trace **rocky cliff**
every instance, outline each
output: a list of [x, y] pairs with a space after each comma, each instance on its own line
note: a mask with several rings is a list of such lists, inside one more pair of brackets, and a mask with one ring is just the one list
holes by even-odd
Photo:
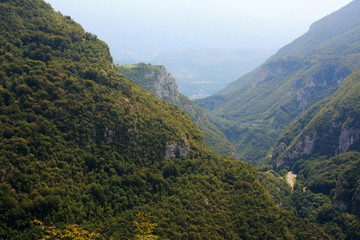
[[278, 141], [272, 155], [274, 160], [276, 160], [276, 166], [280, 167], [285, 164], [292, 165], [296, 160], [316, 155], [333, 156], [355, 150], [360, 151], [360, 94], [360, 72], [356, 71], [345, 79], [338, 91], [322, 102], [317, 104], [311, 109], [307, 111], [297, 120], [292, 123], [284, 132]]
[[203, 110], [192, 102], [189, 98], [179, 93], [176, 81], [172, 75], [168, 72], [164, 66], [163, 66], [140, 63], [136, 65], [131, 65], [119, 66], [119, 71], [139, 86], [157, 96], [158, 98], [163, 100], [172, 105], [174, 105], [186, 112], [203, 133], [205, 138], [205, 143], [215, 152], [220, 155], [227, 155], [236, 157], [234, 148], [224, 135], [215, 125], [211, 123]]
[[[143, 76], [147, 79], [151, 80], [151, 84], [149, 84], [147, 89], [146, 90], [154, 94], [159, 98], [164, 100], [169, 103], [173, 105], [175, 105], [179, 104], [179, 98], [180, 96], [176, 82], [172, 75], [168, 72], [164, 66], [159, 66], [158, 71], [155, 69], [149, 73], [147, 73]], [[139, 85], [138, 82], [134, 81]]]
[[[212, 120], [225, 134], [234, 146], [239, 154], [245, 149], [249, 149], [249, 152], [262, 154], [246, 154], [251, 159], [243, 159], [249, 162], [260, 163], [269, 153], [269, 145], [273, 146], [283, 130], [292, 122], [315, 104], [333, 94], [339, 87], [344, 79], [360, 66], [360, 56], [358, 47], [360, 43], [360, 18], [358, 13], [360, 8], [360, 1], [354, 1], [343, 8], [315, 23], [308, 32], [283, 48], [256, 69], [230, 84], [223, 90], [207, 98], [198, 100], [194, 102], [211, 113]], [[255, 139], [262, 142], [270, 142], [255, 150], [249, 142]], [[230, 136], [235, 135], [241, 136], [245, 129], [251, 133], [245, 138]], [[274, 137], [268, 138], [270, 131], [275, 131]], [[255, 129], [251, 123], [259, 123]], [[293, 153], [302, 155], [300, 150]], [[309, 141], [303, 138], [304, 144]]]

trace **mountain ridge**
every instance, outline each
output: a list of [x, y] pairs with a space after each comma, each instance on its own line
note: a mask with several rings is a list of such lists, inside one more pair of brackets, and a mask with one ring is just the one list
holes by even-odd
[[[360, 42], [360, 29], [357, 24], [360, 23], [358, 12], [360, 1], [354, 1], [332, 14], [320, 20], [306, 33], [280, 50], [263, 64], [237, 81], [231, 83], [228, 87], [211, 97], [194, 101], [201, 107], [208, 110], [215, 124], [225, 133], [230, 128], [234, 129], [239, 128], [235, 131], [241, 132], [242, 126], [248, 125], [249, 131], [253, 131], [253, 123], [257, 123], [258, 127], [263, 126], [264, 134], [261, 141], [267, 141], [267, 128], [276, 131], [277, 136], [271, 139], [273, 145], [282, 129], [316, 103], [329, 96], [337, 90], [342, 81], [360, 65], [360, 55], [357, 47]], [[241, 152], [241, 148], [250, 147], [239, 142], [244, 142], [243, 139], [236, 139], [230, 142], [237, 148], [237, 152]], [[268, 148], [263, 148], [261, 154], [250, 158], [249, 161], [256, 162], [266, 157]], [[332, 29], [333, 22], [337, 23], [336, 28]]]
[[[360, 74], [358, 69], [343, 82], [338, 91], [322, 102], [316, 105], [297, 120], [289, 128], [284, 131], [283, 135], [288, 135], [291, 133], [298, 132], [293, 139], [288, 148], [285, 142], [280, 138], [275, 148], [274, 159], [278, 158], [276, 166], [281, 167], [287, 160], [292, 162], [298, 159], [314, 154], [332, 156], [342, 154], [350, 150], [360, 150], [356, 148], [360, 135], [360, 130], [356, 127], [359, 122], [358, 117], [359, 114], [357, 110], [359, 106], [357, 107], [359, 86], [358, 82]], [[297, 130], [293, 130], [294, 126], [300, 126], [299, 122], [302, 122], [301, 127], [298, 127]], [[280, 149], [284, 149], [283, 153]]]
[[208, 118], [202, 109], [197, 106], [189, 99], [178, 91], [177, 83], [173, 76], [168, 72], [164, 66], [153, 65], [149, 64], [139, 63], [140, 64], [132, 65], [118, 66], [120, 73], [124, 74], [129, 79], [135, 82], [139, 86], [152, 93], [159, 98], [164, 100], [168, 103], [176, 106], [185, 111], [204, 134], [205, 142], [213, 151], [219, 155], [236, 157], [235, 149], [222, 133], [208, 119]]
[[100, 239], [126, 239], [156, 237], [164, 239], [224, 239], [279, 238], [298, 239], [303, 238], [332, 239], [318, 225], [303, 220], [276, 206], [254, 166], [216, 155], [204, 146], [202, 133], [184, 112], [143, 90], [122, 76], [113, 65], [108, 46], [93, 34], [85, 32], [83, 28], [69, 17], [57, 13], [42, 0], [1, 0], [0, 8], [0, 141], [0, 239], [30, 239], [96, 237]]

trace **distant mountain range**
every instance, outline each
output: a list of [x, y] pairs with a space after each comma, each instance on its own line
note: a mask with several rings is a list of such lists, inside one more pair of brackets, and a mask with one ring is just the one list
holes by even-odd
[[[111, 56], [109, 47], [95, 35], [87, 32], [69, 17], [55, 11], [42, 0], [1, 0], [0, 6], [0, 239], [350, 239], [360, 239], [360, 8], [360, 0], [355, 0], [345, 7], [313, 24], [308, 32], [280, 50], [261, 65], [213, 96], [196, 101], [205, 111], [179, 92], [175, 79], [164, 66], [141, 63], [136, 65], [116, 66]], [[245, 53], [197, 52], [176, 53], [180, 58], [203, 63], [210, 75], [218, 75], [215, 66], [230, 65], [220, 56], [239, 56]], [[207, 145], [220, 154], [233, 154], [233, 145], [240, 159], [255, 165], [236, 160], [229, 156], [217, 156]], [[185, 68], [192, 72], [191, 63]]]
[[[160, 54], [156, 56], [152, 56], [142, 61], [154, 64], [164, 65], [174, 77], [178, 83], [180, 92], [191, 99], [205, 97], [210, 95], [224, 88], [230, 83], [242, 76], [266, 60], [274, 51], [268, 50], [252, 50], [230, 49], [201, 49], [199, 50], [181, 50], [170, 52]], [[117, 63], [122, 64], [130, 64], [139, 62], [140, 57], [136, 57], [135, 60], [118, 60]]]
[[[360, 180], [359, 173], [360, 155], [360, 14], [360, 0], [355, 0], [343, 8], [314, 23], [308, 32], [280, 50], [257, 68], [212, 96], [194, 101], [200, 106], [206, 109], [209, 117], [225, 135], [235, 147], [241, 159], [256, 164], [264, 170], [271, 193], [280, 205], [292, 210], [299, 216], [319, 224], [336, 239], [360, 239]], [[297, 173], [297, 179], [292, 193], [282, 194], [282, 182], [276, 178], [285, 178], [288, 173]]]
[[[219, 157], [204, 145], [204, 138], [202, 133], [185, 112], [142, 89], [119, 73], [113, 62], [108, 46], [93, 34], [87, 32], [69, 17], [53, 10], [50, 5], [41, 0], [0, 0], [0, 7], [0, 231], [0, 239], [311, 239], [332, 239], [322, 228], [299, 217], [276, 205], [257, 169], [247, 163], [235, 161], [230, 157]], [[142, 76], [149, 77], [159, 69], [161, 76], [170, 76], [160, 67], [154, 67], [153, 71]]]
[[[357, 0], [347, 6], [313, 24], [308, 32], [290, 44], [281, 49], [264, 63], [240, 79], [230, 84], [227, 88], [212, 96], [204, 99], [196, 100], [198, 105], [210, 111], [216, 124], [223, 131], [239, 152], [243, 152], [243, 160], [256, 161], [266, 156], [270, 145], [274, 143], [284, 127], [302, 114], [313, 105], [335, 92], [344, 79], [354, 71], [360, 64], [360, 55], [358, 46], [360, 41], [360, 17], [358, 13], [359, 7]], [[244, 152], [243, 150], [249, 148], [245, 145], [252, 142], [244, 139], [251, 139], [256, 139], [265, 143], [262, 151], [256, 151], [260, 154], [250, 154], [251, 148]]]

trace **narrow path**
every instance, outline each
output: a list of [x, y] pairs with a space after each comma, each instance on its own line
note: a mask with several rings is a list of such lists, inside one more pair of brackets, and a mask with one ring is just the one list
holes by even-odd
[[287, 181], [290, 186], [291, 186], [293, 192], [294, 188], [294, 183], [293, 179], [296, 179], [297, 175], [290, 171], [289, 173], [288, 171], [287, 177]]

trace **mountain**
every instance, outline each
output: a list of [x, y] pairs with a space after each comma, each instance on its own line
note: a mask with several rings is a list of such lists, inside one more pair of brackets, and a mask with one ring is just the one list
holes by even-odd
[[320, 156], [327, 156], [331, 157], [337, 155], [350, 151], [360, 151], [360, 131], [359, 127], [360, 115], [359, 108], [360, 110], [360, 71], [358, 70], [344, 80], [337, 91], [331, 96], [316, 104], [286, 128], [283, 134], [278, 140], [273, 155], [273, 159], [276, 159], [276, 166], [280, 167], [285, 164], [291, 165], [299, 159], [315, 155]]
[[235, 156], [235, 152], [234, 148], [224, 135], [214, 124], [210, 123], [206, 115], [202, 109], [194, 104], [192, 101], [185, 96], [179, 93], [177, 84], [172, 75], [168, 72], [164, 66], [160, 66], [140, 63], [136, 65], [130, 65], [118, 66], [120, 73], [124, 74], [127, 78], [131, 80], [144, 89], [154, 94], [159, 98], [170, 104], [174, 105], [183, 110], [189, 115], [191, 119], [199, 128], [203, 132], [206, 144], [217, 154], [225, 156]]
[[[360, 230], [353, 227], [360, 226], [360, 179], [359, 175], [360, 153], [360, 132], [359, 128], [360, 112], [360, 68], [345, 79], [334, 94], [316, 104], [285, 128], [273, 149], [271, 161], [278, 169], [290, 169], [298, 174], [298, 191], [294, 195], [294, 204], [300, 216], [324, 225], [326, 230], [331, 225], [336, 226], [337, 230], [333, 227], [326, 232], [334, 231], [333, 235], [340, 239], [358, 239], [360, 235]], [[309, 211], [307, 205], [318, 206]]]
[[0, 5], [0, 158], [0, 239], [157, 239], [280, 239], [331, 239], [321, 228], [276, 206], [256, 168], [245, 163], [219, 157], [205, 147], [201, 132], [185, 113], [157, 98], [121, 76], [112, 61], [108, 46], [94, 35], [86, 32], [69, 17], [55, 12], [50, 5], [40, 0], [1, 0]]
[[220, 89], [225, 88], [228, 84], [251, 70], [260, 64], [274, 52], [270, 50], [220, 49], [210, 49], [201, 49], [193, 50], [189, 49], [173, 51], [156, 54], [139, 54], [125, 52], [122, 56], [117, 58], [114, 62], [120, 65], [128, 65], [135, 64], [139, 62], [148, 62], [153, 64], [164, 65], [172, 74], [177, 80], [180, 92], [191, 99], [203, 98], [215, 93]]
[[175, 78], [179, 84], [180, 92], [192, 99], [197, 98], [205, 97], [215, 93], [240, 76], [245, 74], [263, 62], [268, 57], [273, 53], [269, 50], [253, 50], [231, 49], [201, 49], [197, 50], [181, 50], [163, 53], [148, 61], [154, 64], [158, 64], [165, 65]]
[[[282, 129], [316, 103], [329, 96], [337, 90], [342, 81], [360, 65], [359, 45], [360, 41], [360, 1], [354, 1], [336, 12], [325, 17], [312, 25], [308, 32], [280, 50], [263, 64], [237, 81], [230, 84], [225, 89], [210, 97], [195, 101], [198, 105], [210, 111], [216, 124], [224, 133], [236, 148], [238, 153], [250, 146], [246, 144], [245, 138], [252, 139], [255, 138], [266, 143], [260, 154], [249, 156], [251, 161], [256, 163], [268, 153], [268, 146], [274, 144]], [[240, 133], [246, 130], [251, 133], [245, 137]], [[228, 132], [236, 136], [234, 137], [229, 136]], [[260, 133], [255, 136], [254, 132]], [[240, 143], [245, 141], [245, 145]], [[254, 150], [250, 147], [250, 152]]]

